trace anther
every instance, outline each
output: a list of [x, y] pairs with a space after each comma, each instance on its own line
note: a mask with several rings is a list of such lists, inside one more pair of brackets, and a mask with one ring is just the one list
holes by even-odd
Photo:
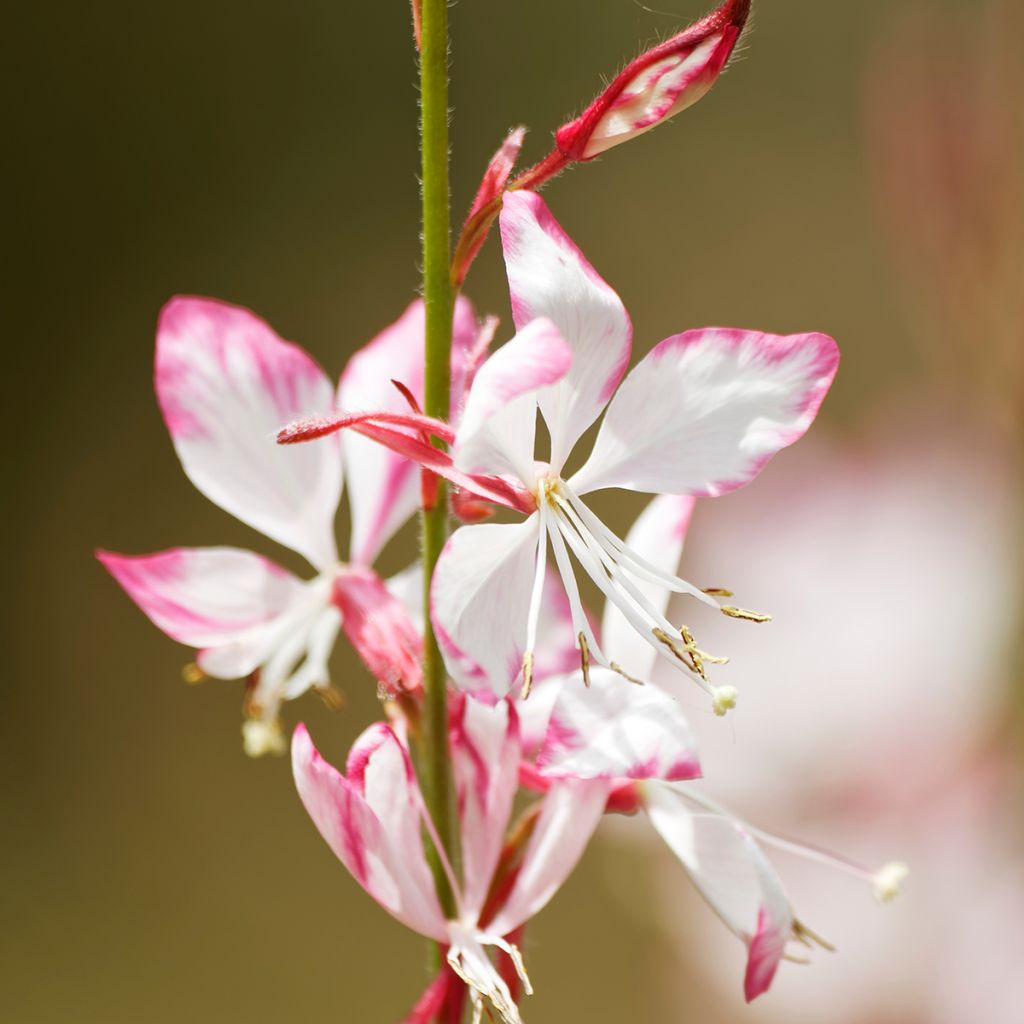
[[340, 711], [345, 705], [346, 701], [343, 693], [331, 685], [328, 685], [322, 688], [317, 687], [316, 691], [322, 700], [326, 707], [332, 711]]
[[702, 592], [709, 596], [725, 598], [730, 598], [734, 596], [734, 593], [730, 590], [723, 588], [712, 587], [708, 588], [704, 588]]
[[830, 943], [797, 919], [794, 919], [792, 929], [793, 938], [809, 949], [817, 946], [829, 952], [835, 952], [835, 947]]
[[183, 681], [189, 685], [196, 685], [205, 681], [208, 677], [196, 662], [190, 662], [183, 666], [181, 673]]
[[646, 685], [644, 681], [628, 673], [624, 670], [615, 662], [611, 662], [609, 668], [627, 681], [636, 685], [642, 686]]
[[758, 623], [766, 623], [772, 621], [772, 616], [768, 614], [763, 614], [732, 606], [724, 606], [720, 609], [722, 613], [731, 618]]
[[585, 686], [590, 688], [590, 659], [589, 646], [587, 642], [585, 634], [581, 631], [578, 635], [578, 641], [581, 657], [581, 669]]
[[534, 655], [531, 650], [524, 655], [522, 670], [523, 674], [523, 684], [521, 694], [521, 699], [526, 700], [530, 695], [532, 687], [534, 663]]

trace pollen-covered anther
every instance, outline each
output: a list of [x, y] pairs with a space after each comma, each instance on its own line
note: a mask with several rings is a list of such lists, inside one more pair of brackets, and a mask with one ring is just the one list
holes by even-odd
[[523, 678], [523, 682], [521, 694], [521, 699], [526, 700], [530, 695], [533, 681], [534, 661], [534, 652], [528, 651], [524, 656], [522, 668]]
[[735, 707], [738, 699], [738, 692], [735, 687], [728, 685], [712, 688], [712, 708], [716, 716], [722, 717]]
[[643, 686], [647, 685], [644, 681], [634, 676], [627, 672], [616, 662], [612, 662], [608, 665], [610, 669], [627, 681], [636, 685]]
[[701, 679], [703, 683], [707, 683], [706, 673], [702, 665], [695, 661], [685, 645], [664, 630], [656, 626], [651, 632], [657, 641], [668, 649], [674, 657], [690, 671]]
[[817, 947], [829, 952], [835, 952], [835, 946], [813, 931], [798, 919], [793, 919], [792, 934], [793, 939], [810, 949]]
[[578, 642], [581, 659], [581, 669], [585, 686], [590, 688], [590, 655], [589, 646], [585, 634], [581, 631], [578, 635]]
[[199, 684], [209, 678], [199, 665], [193, 661], [183, 666], [181, 673], [183, 681], [190, 686]]
[[895, 861], [886, 864], [871, 877], [876, 897], [881, 904], [891, 902], [900, 893], [902, 884], [910, 873], [907, 863]]
[[346, 701], [344, 694], [334, 686], [328, 685], [323, 687], [317, 687], [316, 691], [327, 708], [333, 711], [339, 711], [344, 708]]
[[772, 621], [772, 616], [769, 614], [760, 613], [732, 606], [722, 606], [720, 609], [722, 613], [731, 618], [758, 623], [766, 623]]
[[704, 679], [708, 678], [704, 667], [705, 663], [720, 665], [728, 664], [730, 658], [722, 656], [715, 656], [699, 648], [692, 633], [687, 626], [683, 625], [680, 629], [680, 634], [684, 642], [684, 649], [689, 655], [695, 669]]

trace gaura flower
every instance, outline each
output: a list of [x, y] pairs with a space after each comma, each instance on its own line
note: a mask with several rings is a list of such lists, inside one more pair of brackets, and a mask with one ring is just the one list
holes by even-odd
[[705, 18], [642, 54], [627, 65], [580, 116], [558, 129], [556, 137], [557, 150], [572, 160], [589, 160], [613, 147], [648, 131], [691, 106], [708, 93], [723, 70], [741, 35], [750, 11], [750, 0], [729, 0]]
[[[420, 683], [420, 635], [370, 566], [384, 544], [419, 506], [419, 475], [409, 462], [354, 434], [300, 451], [286, 453], [272, 443], [275, 428], [307, 408], [335, 401], [334, 388], [324, 371], [302, 349], [279, 338], [267, 324], [245, 309], [208, 299], [182, 297], [171, 300], [161, 312], [157, 333], [155, 383], [161, 411], [186, 475], [205, 496], [242, 521], [307, 558], [318, 575], [304, 582], [269, 559], [234, 547], [178, 548], [139, 557], [98, 551], [100, 560], [154, 624], [174, 639], [198, 649], [196, 675], [252, 679], [243, 734], [248, 753], [283, 752], [285, 744], [277, 719], [280, 704], [312, 688], [328, 689], [327, 661], [339, 630], [344, 631], [377, 679], [388, 689], [417, 689]], [[369, 400], [375, 407], [407, 408], [388, 380], [400, 375], [414, 394], [422, 392], [423, 308], [416, 301], [399, 320], [352, 357], [341, 379], [336, 399], [342, 408]], [[461, 393], [466, 359], [477, 337], [472, 308], [463, 300], [456, 313], [454, 387]], [[351, 562], [339, 562], [333, 523], [342, 492], [344, 454], [352, 513]]]
[[[693, 736], [678, 703], [654, 687], [633, 685], [607, 669], [592, 669], [589, 693], [572, 677], [556, 682], [558, 689], [535, 764], [524, 770], [524, 780], [543, 790], [547, 780], [604, 779], [611, 787], [608, 808], [630, 812], [642, 809], [681, 864], [693, 884], [726, 925], [743, 941], [749, 951], [743, 989], [748, 1002], [767, 990], [791, 941], [807, 947], [827, 944], [796, 918], [781, 881], [761, 848], [767, 844], [830, 865], [871, 883], [880, 901], [894, 898], [907, 872], [905, 865], [891, 862], [875, 873], [832, 855], [757, 830], [699, 791], [691, 781], [701, 776]], [[662, 495], [650, 504], [627, 537], [631, 549], [654, 563], [677, 564], [692, 509], [692, 499]], [[601, 632], [606, 644], [620, 640], [624, 649], [633, 646], [647, 676], [654, 670], [654, 653], [640, 648], [616, 605], [607, 603]], [[671, 591], [653, 584], [646, 587], [645, 598], [654, 606], [666, 609]]]
[[[527, 993], [531, 990], [518, 950], [505, 938], [542, 909], [573, 870], [602, 814], [609, 787], [603, 779], [554, 781], [537, 811], [514, 874], [501, 874], [522, 752], [515, 708], [505, 700], [492, 707], [465, 695], [452, 709], [449, 743], [460, 824], [462, 882], [457, 880], [435, 836], [402, 738], [384, 722], [371, 726], [352, 747], [345, 776], [321, 758], [303, 725], [296, 730], [292, 746], [293, 767], [300, 798], [324, 839], [364, 890], [402, 924], [447, 948], [447, 964], [468, 987], [477, 1022], [488, 1002], [505, 1024], [520, 1024], [520, 1015], [508, 986], [486, 952], [486, 946], [502, 950], [513, 960]], [[425, 827], [443, 859], [455, 897], [456, 916], [449, 920], [443, 913], [420, 838]]]
[[[752, 480], [775, 452], [799, 439], [813, 420], [837, 369], [838, 351], [832, 338], [819, 334], [781, 336], [722, 328], [691, 331], [661, 341], [623, 380], [631, 353], [631, 324], [619, 297], [597, 274], [533, 192], [508, 193], [500, 221], [517, 336], [487, 360], [474, 379], [458, 428], [419, 417], [333, 415], [299, 423], [278, 435], [283, 443], [308, 440], [346, 427], [368, 435], [483, 498], [528, 514], [525, 523], [470, 525], [454, 532], [440, 558], [432, 583], [432, 617], [452, 679], [465, 688], [487, 687], [502, 696], [521, 674], [525, 693], [530, 689], [549, 543], [568, 598], [585, 677], [592, 662], [634, 676], [637, 671], [597, 638], [582, 609], [572, 557], [652, 649], [700, 683], [720, 715], [734, 705], [735, 690], [710, 684], [705, 665], [715, 660], [697, 647], [690, 630], [673, 624], [644, 598], [642, 585], [653, 581], [736, 617], [764, 621], [767, 617], [744, 611], [638, 556], [600, 521], [583, 500], [587, 493], [609, 487], [692, 496], [716, 496]], [[590, 458], [567, 480], [562, 472], [578, 439], [605, 412]], [[536, 448], [536, 412], [539, 407], [551, 438], [546, 460]], [[427, 430], [452, 444], [452, 455], [437, 451], [412, 432]]]

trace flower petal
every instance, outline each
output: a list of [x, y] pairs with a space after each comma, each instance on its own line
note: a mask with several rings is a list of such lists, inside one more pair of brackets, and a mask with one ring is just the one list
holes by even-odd
[[687, 332], [662, 341], [630, 373], [608, 408], [591, 456], [570, 482], [578, 494], [613, 486], [647, 492], [715, 496], [736, 489], [754, 477], [773, 454], [800, 438], [812, 422], [837, 370], [839, 354], [834, 340], [822, 334], [803, 334], [784, 337], [740, 330], [714, 328]]
[[502, 908], [488, 926], [489, 933], [505, 935], [513, 931], [541, 910], [565, 881], [576, 865], [603, 814], [610, 784], [604, 779], [568, 780], [554, 782], [544, 799], [542, 810], [526, 849], [516, 880]]
[[572, 351], [551, 321], [541, 318], [533, 321], [521, 328], [515, 337], [487, 359], [476, 375], [460, 423], [454, 454], [456, 468], [469, 473], [514, 474], [529, 488], [535, 481], [534, 455], [537, 400], [541, 391], [564, 378], [572, 363]]
[[551, 433], [551, 465], [559, 472], [574, 444], [607, 404], [629, 364], [632, 332], [630, 321], [619, 297], [601, 278], [556, 221], [539, 195], [526, 191], [513, 191], [505, 195], [500, 221], [514, 320], [518, 330], [537, 317], [546, 317], [555, 324], [574, 354], [571, 368], [559, 385], [540, 397], [540, 408]]
[[453, 711], [450, 731], [452, 763], [459, 811], [463, 877], [463, 914], [476, 920], [481, 913], [503, 845], [518, 784], [518, 773], [521, 750], [515, 711], [506, 700], [491, 707], [465, 694], [459, 706]]
[[[416, 511], [420, 503], [419, 470], [409, 460], [354, 432], [346, 431], [342, 438], [352, 515], [351, 560], [369, 566], [386, 542]], [[410, 406], [391, 382], [396, 380], [405, 386], [419, 403], [423, 404], [425, 324], [424, 303], [419, 299], [410, 304], [401, 317], [353, 355], [342, 374], [338, 391], [338, 407], [346, 413], [373, 411], [407, 413]], [[460, 296], [455, 309], [452, 346], [453, 402], [460, 401], [468, 358], [476, 339], [476, 320], [471, 302]], [[318, 408], [306, 407], [305, 414], [327, 411], [330, 403]]]
[[[646, 561], [670, 574], [677, 573], [690, 520], [696, 501], [689, 496], [659, 495], [647, 505], [625, 538], [626, 546]], [[613, 601], [605, 601], [601, 634], [602, 648], [609, 657], [638, 677], [646, 680], [652, 671], [657, 657], [650, 645], [629, 622]], [[633, 583], [651, 605], [662, 614], [666, 612], [672, 592], [646, 579], [635, 577]]]
[[[264, 628], [302, 600], [306, 587], [300, 580], [271, 561], [248, 551], [232, 548], [177, 548], [145, 556], [127, 556], [105, 551], [96, 552], [98, 559], [156, 626], [173, 639], [198, 649], [216, 649], [230, 646]], [[251, 673], [260, 660], [252, 643], [226, 670], [215, 673], [228, 679]]]
[[748, 962], [744, 989], [748, 1001], [765, 991], [771, 983], [793, 928], [793, 916], [779, 878], [756, 844], [739, 823], [724, 815], [691, 808], [681, 792], [664, 783], [648, 783], [644, 786], [646, 809], [652, 824], [679, 860], [695, 886], [722, 920], [748, 946]]
[[321, 570], [337, 561], [333, 522], [342, 487], [342, 470], [337, 440], [295, 453], [281, 450], [273, 439], [278, 427], [311, 410], [329, 408], [333, 401], [333, 386], [316, 362], [300, 348], [279, 338], [269, 325], [245, 309], [208, 299], [177, 297], [162, 309], [157, 332], [155, 384], [163, 416], [186, 474], [204, 495], [237, 518], [303, 555]]
[[431, 589], [431, 618], [452, 679], [463, 688], [475, 689], [485, 685], [501, 697], [507, 693], [521, 670], [526, 638], [528, 612], [540, 535], [538, 514], [519, 524], [486, 524], [460, 527], [449, 539], [435, 569]]
[[321, 758], [303, 725], [297, 726], [292, 743], [293, 772], [301, 801], [328, 845], [368, 894], [405, 925], [430, 939], [447, 941], [447, 927], [432, 885], [430, 871], [424, 856], [419, 831], [420, 813], [408, 758], [390, 728], [379, 723], [371, 727], [354, 745], [349, 764], [349, 779]]
[[385, 584], [372, 570], [358, 566], [347, 566], [335, 579], [334, 598], [342, 614], [342, 625], [346, 635], [375, 679], [393, 694], [398, 690], [417, 691], [421, 684], [422, 639], [411, 617], [397, 598], [390, 593]]
[[669, 781], [697, 778], [701, 775], [694, 740], [687, 720], [675, 700], [653, 686], [637, 686], [609, 670], [595, 667], [590, 670], [590, 686], [585, 688], [579, 675], [567, 681], [560, 690], [537, 763], [543, 774], [553, 778], [659, 779]]

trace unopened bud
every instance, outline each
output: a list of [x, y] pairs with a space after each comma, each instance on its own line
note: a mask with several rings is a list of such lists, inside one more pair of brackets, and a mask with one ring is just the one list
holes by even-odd
[[556, 132], [557, 148], [566, 159], [581, 161], [592, 159], [612, 147], [640, 135], [695, 103], [709, 91], [724, 68], [736, 45], [750, 12], [751, 0], [729, 0], [700, 21], [638, 57], [623, 69], [585, 112]]

